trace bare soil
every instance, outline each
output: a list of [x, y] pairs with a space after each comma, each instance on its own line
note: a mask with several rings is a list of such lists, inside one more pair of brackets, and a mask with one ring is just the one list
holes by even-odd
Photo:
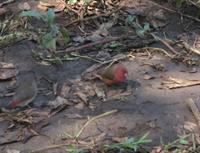
[[[87, 120], [87, 116], [95, 116], [114, 109], [120, 110], [117, 113], [107, 116], [96, 121], [88, 125], [81, 136], [84, 140], [89, 140], [103, 133], [107, 134], [105, 140], [113, 138], [134, 137], [138, 138], [147, 132], [150, 132], [150, 138], [154, 141], [149, 145], [154, 146], [160, 145], [161, 138], [164, 143], [171, 142], [177, 138], [180, 131], [187, 122], [192, 122], [196, 124], [194, 117], [185, 103], [185, 99], [192, 97], [195, 100], [199, 100], [199, 96], [200, 86], [198, 85], [189, 87], [174, 89], [163, 88], [162, 82], [169, 76], [181, 79], [198, 80], [200, 77], [200, 70], [199, 65], [188, 65], [183, 62], [177, 62], [166, 56], [160, 52], [151, 52], [149, 56], [146, 51], [134, 53], [135, 58], [121, 62], [128, 68], [129, 75], [128, 78], [128, 84], [132, 84], [133, 93], [124, 100], [119, 100], [99, 101], [95, 103], [94, 110], [86, 106], [79, 108], [72, 106], [67, 107], [67, 108], [49, 119], [49, 124], [40, 130], [41, 135], [32, 137], [25, 143], [19, 142], [8, 144], [0, 145], [0, 152], [5, 152], [8, 148], [20, 150], [31, 150], [47, 146], [65, 142], [61, 138], [65, 132], [73, 134], [77, 132]], [[35, 60], [32, 56], [32, 50], [38, 50], [38, 44], [27, 40], [22, 41], [0, 49], [0, 59], [4, 62], [10, 62], [17, 66], [18, 70], [21, 72], [30, 70], [34, 71], [37, 77], [40, 88], [45, 88], [49, 87], [49, 82], [41, 83], [39, 79], [43, 76], [61, 85], [70, 80], [78, 78], [89, 67], [95, 63], [82, 59], [66, 62], [61, 66], [49, 65], [51, 66], [42, 65]], [[175, 39], [184, 33], [188, 40], [193, 41], [193, 35], [199, 36], [199, 23], [187, 18], [182, 18], [177, 14], [166, 11], [166, 15], [168, 19], [169, 23], [158, 31], [159, 34], [165, 33], [169, 39]], [[51, 94], [46, 96], [39, 94], [33, 103], [32, 107], [39, 109], [44, 109], [43, 105], [56, 98]], [[13, 137], [11, 133], [16, 130], [7, 130], [9, 123], [4, 121], [0, 123], [0, 142], [2, 143], [6, 138]], [[169, 51], [160, 41], [151, 45], [151, 47], [161, 47]], [[12, 97], [0, 98], [1, 106], [6, 104]], [[163, 66], [164, 70], [158, 70], [152, 67], [149, 63]], [[45, 151], [49, 153], [58, 153], [65, 152], [63, 149]], [[120, 26], [115, 26], [113, 29], [117, 35], [121, 34]], [[0, 91], [3, 91], [8, 82], [0, 82]], [[7, 5], [8, 8], [12, 8], [20, 2], [17, 2]], [[70, 119], [70, 116], [76, 116], [77, 114], [82, 117]], [[92, 53], [86, 53], [86, 55], [93, 55], [98, 53], [94, 52]], [[105, 87], [107, 91], [113, 89], [113, 87]], [[192, 59], [198, 61], [199, 57]], [[162, 6], [168, 6], [167, 3]], [[184, 29], [187, 25], [187, 31]], [[20, 73], [18, 77], [24, 74]], [[127, 51], [131, 51], [130, 47]], [[150, 80], [149, 76], [153, 77]], [[122, 53], [128, 53], [124, 51]]]

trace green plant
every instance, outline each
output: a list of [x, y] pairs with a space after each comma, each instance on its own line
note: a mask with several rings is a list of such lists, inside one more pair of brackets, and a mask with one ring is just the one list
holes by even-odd
[[186, 0], [175, 0], [176, 5], [177, 7], [181, 7], [182, 6], [185, 1], [186, 3]]
[[[68, 3], [71, 5], [73, 5], [77, 3], [79, 1], [77, 0], [68, 0]], [[84, 5], [88, 5], [91, 1], [92, 0], [83, 0]]]
[[150, 27], [149, 23], [144, 23], [144, 24], [143, 28], [139, 23], [138, 18], [137, 20], [137, 16], [133, 15], [128, 15], [127, 19], [126, 20], [126, 25], [129, 25], [135, 29], [137, 35], [142, 38], [144, 37], [146, 33], [150, 31]]
[[54, 11], [52, 10], [54, 9], [49, 9], [47, 13], [46, 14], [42, 14], [36, 11], [24, 11], [20, 14], [20, 18], [21, 17], [35, 18], [42, 21], [46, 24], [47, 24], [47, 28], [43, 34], [40, 39], [40, 42], [43, 47], [47, 49], [56, 49], [56, 43], [59, 35], [61, 35], [64, 41], [64, 43], [68, 43], [70, 39], [69, 36], [68, 31], [67, 33], [66, 29], [58, 27], [55, 22], [55, 18], [56, 16]]
[[86, 153], [88, 152], [82, 149], [79, 149], [74, 145], [68, 145], [66, 151], [69, 153]]
[[152, 140], [147, 138], [149, 134], [150, 133], [147, 133], [139, 139], [137, 140], [133, 138], [130, 138], [120, 143], [117, 143], [110, 146], [106, 146], [109, 147], [111, 149], [116, 149], [120, 151], [131, 150], [135, 151], [135, 152], [144, 145], [145, 145], [151, 142]]

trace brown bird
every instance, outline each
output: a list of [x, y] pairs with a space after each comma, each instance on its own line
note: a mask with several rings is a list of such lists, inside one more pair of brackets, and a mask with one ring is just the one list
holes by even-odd
[[8, 107], [8, 108], [13, 109], [17, 108], [18, 107], [24, 107], [31, 103], [35, 98], [37, 95], [37, 90], [38, 92], [36, 80], [34, 74], [32, 73], [26, 73], [28, 74], [24, 74], [17, 89], [16, 90], [15, 94], [12, 100], [9, 102]]
[[120, 64], [116, 64], [111, 66], [107, 68], [106, 68], [99, 72], [99, 76], [100, 76], [99, 78], [104, 82], [106, 83], [104, 84], [110, 85], [108, 86], [119, 84], [123, 82], [127, 79], [128, 74], [128, 70], [127, 69], [124, 65]]

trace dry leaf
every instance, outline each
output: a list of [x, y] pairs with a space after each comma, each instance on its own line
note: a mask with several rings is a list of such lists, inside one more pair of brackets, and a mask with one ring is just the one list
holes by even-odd
[[191, 80], [181, 79], [170, 77], [166, 80], [168, 81], [163, 81], [162, 84], [170, 89], [173, 89], [186, 87], [198, 85], [200, 85], [200, 80]]
[[61, 1], [48, 2], [44, 2], [40, 1], [37, 7], [42, 10], [45, 11], [49, 10], [47, 9], [49, 8], [53, 8], [54, 12], [58, 13], [59, 12], [63, 11], [64, 10], [66, 6], [66, 2], [63, 0], [59, 0]]
[[23, 2], [25, 3], [20, 3], [18, 4], [18, 8], [23, 11], [26, 11], [31, 9], [31, 8], [28, 2]]
[[106, 101], [106, 97], [105, 92], [103, 89], [99, 88], [98, 88], [96, 85], [94, 89], [96, 94], [98, 98], [103, 99], [103, 101]]
[[187, 121], [184, 123], [184, 129], [189, 131], [190, 132], [198, 131], [198, 127], [197, 124]]
[[100, 25], [99, 29], [94, 32], [93, 33], [91, 36], [86, 37], [86, 40], [92, 41], [96, 41], [100, 40], [109, 34], [108, 30], [113, 26], [113, 22], [106, 22], [108, 23], [104, 23]]
[[14, 69], [15, 67], [13, 63], [10, 63], [0, 62], [0, 69]]
[[87, 95], [81, 92], [77, 92], [73, 95], [77, 95], [87, 106], [89, 104]]
[[122, 89], [118, 89], [120, 90], [111, 90], [107, 92], [107, 100], [118, 100], [123, 99], [127, 96], [131, 95], [132, 94], [132, 90], [130, 89], [123, 92]]
[[66, 5], [65, 1], [60, 1], [62, 2], [58, 2], [55, 6], [55, 7], [54, 11], [57, 13], [63, 11], [65, 9]]
[[37, 7], [39, 10], [44, 11], [44, 12], [48, 10], [48, 6], [47, 8], [46, 6], [42, 5], [39, 4]]
[[0, 80], [5, 80], [10, 79], [14, 77], [18, 74], [18, 70], [15, 69], [13, 64], [11, 63], [5, 63], [1, 62], [0, 65]]
[[16, 75], [18, 72], [15, 68], [13, 64], [12, 63], [8, 63], [0, 62], [0, 78], [4, 79], [8, 79], [12, 77], [16, 76]]
[[73, 107], [75, 107], [75, 108], [79, 109], [83, 109], [84, 107], [84, 103], [79, 103]]
[[71, 88], [70, 87], [67, 83], [64, 83], [61, 88], [60, 94], [58, 94], [62, 97], [66, 98], [68, 95]]
[[53, 107], [51, 108], [56, 108], [63, 105], [72, 105], [72, 103], [71, 103], [66, 99], [59, 96], [57, 96], [55, 100], [51, 101], [49, 101], [48, 106]]
[[154, 76], [148, 75], [146, 75], [148, 74], [144, 75], [143, 79], [144, 77], [144, 80], [148, 80], [156, 78]]

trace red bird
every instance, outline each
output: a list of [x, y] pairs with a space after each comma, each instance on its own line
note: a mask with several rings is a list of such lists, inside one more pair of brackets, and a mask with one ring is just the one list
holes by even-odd
[[17, 89], [16, 90], [15, 94], [12, 100], [9, 102], [8, 107], [8, 108], [13, 109], [17, 108], [18, 107], [24, 107], [26, 106], [34, 100], [37, 95], [37, 84], [35, 78], [33, 74], [24, 74], [24, 75], [21, 79], [20, 83]]
[[123, 82], [127, 79], [128, 74], [128, 70], [127, 69], [124, 65], [120, 64], [115, 64], [117, 65], [113, 65], [99, 72], [101, 73], [99, 73], [100, 77], [99, 78], [108, 85], [110, 86], [112, 85], [119, 84]]

